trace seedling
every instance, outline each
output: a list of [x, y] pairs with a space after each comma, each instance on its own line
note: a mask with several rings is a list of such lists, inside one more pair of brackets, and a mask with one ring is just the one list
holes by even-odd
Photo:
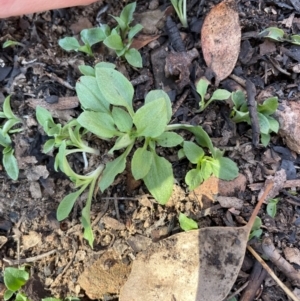
[[179, 215], [179, 222], [181, 229], [183, 229], [185, 231], [189, 231], [194, 229], [198, 229], [198, 225], [197, 222], [192, 219], [187, 217], [185, 214], [181, 213]]
[[276, 197], [275, 199], [268, 200], [270, 201], [268, 202], [266, 210], [268, 215], [274, 218], [276, 216], [277, 210], [277, 204], [279, 201], [278, 197], [277, 199]]
[[199, 111], [197, 112], [201, 112], [205, 110], [212, 102], [216, 100], [218, 101], [223, 100], [225, 100], [229, 98], [231, 94], [230, 92], [224, 89], [218, 89], [213, 92], [213, 94], [210, 99], [206, 102], [205, 101], [205, 96], [207, 93], [208, 87], [210, 83], [206, 78], [201, 78], [198, 82], [196, 86], [196, 90], [199, 95], [200, 95], [201, 99], [199, 105]]
[[259, 35], [259, 37], [262, 37], [267, 38], [274, 41], [281, 42], [288, 42], [296, 45], [300, 45], [300, 35], [287, 35], [283, 30], [276, 27], [269, 27], [262, 31]]
[[260, 238], [263, 232], [261, 228], [262, 224], [262, 222], [260, 218], [256, 216], [255, 219], [254, 223], [251, 230], [248, 240], [250, 240], [254, 237]]
[[[206, 174], [214, 174], [228, 180], [237, 176], [238, 170], [234, 162], [229, 159], [223, 161], [223, 152], [213, 147], [211, 140], [205, 131], [199, 126], [176, 124], [169, 125], [172, 113], [170, 99], [164, 91], [158, 90], [151, 91], [146, 95], [144, 105], [134, 111], [133, 100], [134, 90], [132, 84], [119, 72], [115, 70], [113, 64], [101, 63], [96, 65], [94, 69], [86, 67], [81, 69], [85, 75], [80, 78], [76, 85], [76, 91], [83, 110], [79, 117], [62, 128], [55, 124], [50, 114], [40, 108], [37, 111], [37, 118], [47, 134], [53, 137], [44, 146], [45, 151], [58, 147], [58, 152], [55, 159], [55, 167], [63, 171], [75, 184], [77, 191], [70, 194], [63, 199], [58, 208], [57, 217], [60, 221], [68, 216], [76, 200], [83, 191], [89, 187], [88, 199], [82, 213], [82, 222], [84, 229], [84, 236], [92, 247], [93, 237], [90, 221], [90, 210], [91, 202], [97, 183], [102, 192], [114, 182], [116, 176], [125, 170], [127, 160], [131, 157], [131, 168], [134, 178], [143, 180], [149, 191], [160, 204], [165, 204], [169, 199], [173, 190], [174, 177], [171, 163], [165, 158], [158, 154], [157, 148], [166, 147], [175, 147], [186, 143], [181, 136], [173, 131], [180, 130], [187, 130], [194, 134], [196, 142], [212, 154], [213, 158], [210, 162], [208, 156], [204, 156], [205, 160], [212, 163], [203, 163], [197, 171]], [[76, 174], [71, 168], [66, 157], [71, 153], [80, 151], [96, 154], [95, 150], [87, 146], [83, 137], [87, 137], [91, 133], [99, 139], [111, 141], [112, 146], [107, 155], [113, 158], [108, 163], [99, 165], [95, 170], [86, 175]], [[228, 177], [229, 166], [232, 172]], [[204, 170], [207, 165], [210, 171]], [[133, 156], [128, 156], [133, 150]], [[189, 185], [192, 189], [196, 186]]]
[[171, 2], [175, 10], [180, 21], [183, 26], [183, 27], [187, 28], [188, 26], [187, 19], [186, 4], [186, 0], [171, 0]]
[[26, 46], [22, 43], [16, 41], [10, 40], [6, 40], [8, 41], [4, 42], [2, 47], [4, 48], [16, 46], [20, 46], [24, 47]]
[[67, 51], [79, 51], [84, 52], [93, 57], [92, 46], [97, 43], [102, 42], [107, 46], [115, 51], [118, 57], [123, 57], [131, 65], [138, 68], [142, 68], [142, 58], [139, 52], [135, 49], [130, 47], [134, 37], [144, 27], [138, 23], [132, 27], [130, 25], [133, 20], [133, 16], [136, 6], [136, 1], [125, 6], [120, 15], [120, 17], [112, 16], [117, 22], [119, 25], [112, 29], [107, 25], [103, 25], [99, 28], [85, 29], [80, 33], [81, 39], [84, 45], [81, 45], [75, 37], [66, 37], [59, 40], [59, 45]]
[[14, 115], [11, 109], [10, 104], [10, 96], [7, 96], [3, 104], [3, 111], [0, 111], [0, 118], [7, 119], [4, 124], [0, 128], [0, 144], [3, 148], [2, 153], [3, 157], [2, 162], [5, 169], [9, 177], [14, 180], [17, 180], [19, 174], [19, 170], [18, 166], [17, 161], [14, 155], [14, 150], [12, 145], [12, 141], [9, 135], [18, 132], [23, 130], [21, 129], [11, 129], [16, 125], [23, 122], [19, 118]]
[[[265, 146], [267, 146], [270, 140], [270, 133], [274, 132], [277, 133], [279, 129], [279, 125], [278, 121], [274, 119], [271, 115], [275, 112], [278, 106], [278, 97], [270, 97], [263, 102], [263, 104], [257, 104], [257, 112], [260, 130], [261, 143]], [[233, 110], [231, 113], [232, 120], [237, 123], [242, 122], [246, 122], [251, 126], [251, 122], [249, 112], [245, 95], [242, 91], [233, 92], [231, 98], [234, 105]]]

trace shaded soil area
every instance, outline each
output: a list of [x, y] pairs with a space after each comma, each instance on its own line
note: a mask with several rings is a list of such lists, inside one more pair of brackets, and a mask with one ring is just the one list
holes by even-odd
[[[27, 265], [33, 277], [24, 290], [33, 301], [49, 296], [65, 297], [77, 296], [84, 300], [118, 300], [118, 293], [132, 262], [139, 252], [146, 249], [152, 241], [158, 241], [181, 231], [178, 220], [179, 211], [197, 221], [199, 227], [224, 226], [243, 226], [250, 216], [263, 182], [282, 168], [286, 171], [287, 180], [299, 179], [299, 155], [287, 148], [281, 136], [272, 135], [269, 147], [253, 147], [251, 127], [244, 123], [236, 125], [229, 119], [230, 109], [226, 102], [215, 102], [203, 112], [198, 113], [200, 97], [195, 90], [195, 81], [207, 72], [201, 48], [200, 33], [204, 18], [210, 9], [221, 1], [188, 1], [188, 29], [182, 28], [168, 1], [153, 0], [149, 1], [137, 1], [135, 20], [143, 24], [143, 43], [141, 39], [135, 41], [143, 59], [143, 69], [132, 68], [101, 44], [93, 46], [94, 57], [89, 57], [81, 53], [67, 52], [58, 47], [58, 40], [66, 36], [78, 36], [81, 30], [105, 24], [114, 25], [115, 21], [110, 15], [118, 16], [125, 4], [118, 1], [99, 1], [91, 6], [71, 8], [7, 19], [0, 21], [0, 39], [1, 45], [7, 40], [19, 41], [22, 45], [0, 49], [0, 103], [8, 94], [12, 94], [11, 104], [14, 113], [21, 118], [23, 131], [12, 136], [20, 170], [18, 181], [10, 181], [1, 165], [0, 179], [0, 266], [2, 270], [7, 266]], [[133, 179], [129, 166], [104, 193], [98, 192], [93, 201], [91, 215], [95, 238], [94, 249], [90, 248], [82, 236], [81, 213], [87, 195], [83, 194], [76, 203], [69, 218], [62, 222], [56, 220], [56, 209], [64, 196], [74, 190], [74, 186], [64, 174], [54, 170], [54, 154], [42, 154], [42, 147], [48, 138], [36, 121], [35, 110], [37, 105], [47, 107], [56, 119], [63, 123], [81, 114], [74, 86], [80, 75], [78, 67], [83, 64], [92, 66], [101, 61], [112, 62], [135, 86], [134, 104], [137, 109], [142, 103], [146, 93], [154, 89], [165, 89], [173, 103], [172, 123], [185, 123], [202, 126], [212, 139], [215, 146], [226, 151], [226, 155], [238, 164], [240, 175], [238, 180], [224, 183], [211, 181], [206, 193], [189, 192], [184, 181], [185, 174], [190, 168], [188, 160], [178, 160], [176, 151], [163, 149], [159, 152], [172, 163], [176, 182], [171, 201], [165, 206], [157, 204], [142, 183]], [[241, 1], [237, 4], [242, 32], [242, 40], [239, 58], [233, 71], [234, 76], [221, 81], [219, 87], [231, 91], [242, 88], [241, 81], [248, 79], [256, 86], [258, 104], [270, 96], [277, 96], [281, 105], [282, 101], [298, 101], [300, 88], [298, 66], [300, 62], [300, 47], [287, 42], [277, 43], [257, 37], [261, 31], [272, 26], [283, 28], [287, 34], [298, 34], [300, 30], [300, 4], [295, 1]], [[260, 211], [263, 232], [271, 238], [275, 246], [282, 252], [287, 248], [299, 249], [300, 200], [297, 187], [282, 189], [275, 218], [268, 216], [265, 207]], [[266, 274], [263, 286], [255, 292], [260, 300], [288, 300], [285, 294]], [[239, 209], [217, 206], [212, 200], [212, 195], [219, 194], [243, 199], [243, 206]], [[233, 290], [237, 290], [247, 282], [255, 261], [250, 254], [246, 254], [245, 261]], [[168, 54], [178, 51], [182, 45], [189, 58], [184, 69], [179, 69], [182, 57], [170, 62], [165, 62]], [[169, 34], [171, 25], [165, 25], [167, 17], [171, 15], [182, 39], [179, 46]], [[75, 171], [82, 172], [84, 163], [81, 156], [73, 156], [70, 161]], [[298, 288], [274, 266], [276, 273], [291, 290]], [[166, 78], [166, 67], [178, 67], [180, 72]], [[108, 141], [98, 146], [104, 155], [110, 148]], [[106, 275], [99, 280], [88, 276], [96, 275], [99, 270]], [[300, 254], [292, 263], [297, 270], [300, 265]], [[96, 288], [100, 282], [103, 287], [100, 296]], [[259, 249], [259, 240], [254, 240], [253, 245]], [[99, 158], [89, 158], [97, 164]], [[214, 87], [207, 91], [212, 94]], [[4, 282], [0, 275], [0, 285]]]

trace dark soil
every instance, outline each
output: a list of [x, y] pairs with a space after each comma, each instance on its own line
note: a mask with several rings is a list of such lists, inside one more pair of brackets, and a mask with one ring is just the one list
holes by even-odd
[[[252, 191], [248, 185], [263, 182], [281, 167], [287, 170], [289, 180], [299, 178], [298, 167], [299, 157], [287, 149], [279, 136], [273, 135], [268, 148], [252, 146], [251, 128], [244, 124], [234, 125], [229, 118], [230, 108], [223, 102], [213, 103], [201, 114], [197, 113], [199, 98], [194, 89], [194, 81], [204, 74], [206, 69], [200, 46], [200, 31], [205, 15], [218, 1], [188, 1], [188, 13], [189, 29], [182, 28], [173, 11], [173, 19], [182, 34], [184, 49], [189, 50], [195, 47], [200, 55], [189, 65], [189, 73], [184, 83], [178, 84], [171, 78], [164, 78], [164, 57], [179, 46], [169, 38], [164, 26], [164, 18], [146, 34], [151, 35], [159, 34], [158, 38], [141, 49], [144, 67], [138, 71], [101, 46], [94, 47], [95, 57], [91, 58], [81, 53], [67, 53], [57, 45], [61, 37], [77, 35], [84, 28], [97, 26], [101, 23], [115, 24], [110, 14], [118, 16], [124, 4], [119, 1], [112, 1], [104, 13], [99, 13], [106, 3], [101, 1], [88, 7], [78, 7], [0, 20], [0, 43], [10, 40], [21, 42], [25, 45], [0, 49], [0, 103], [8, 94], [12, 94], [11, 108], [24, 122], [22, 132], [13, 136], [20, 169], [20, 178], [16, 181], [9, 180], [3, 168], [0, 172], [0, 236], [7, 242], [0, 246], [0, 266], [2, 270], [7, 266], [16, 265], [24, 259], [34, 257], [28, 265], [36, 283], [29, 283], [26, 288], [29, 297], [34, 301], [46, 296], [78, 296], [83, 300], [90, 300], [78, 283], [79, 275], [107, 250], [113, 248], [128, 265], [137, 251], [132, 249], [128, 242], [133, 237], [140, 235], [156, 241], [180, 231], [177, 213], [182, 212], [196, 219], [200, 227], [217, 226], [242, 226], [242, 220], [249, 220], [258, 191]], [[178, 122], [201, 125], [208, 133], [217, 147], [226, 150], [226, 155], [237, 163], [240, 171], [247, 179], [246, 191], [236, 191], [234, 196], [244, 200], [244, 207], [238, 214], [223, 207], [204, 217], [200, 212], [213, 204], [209, 202], [200, 202], [189, 198], [184, 176], [189, 167], [186, 161], [178, 161], [174, 152], [168, 151], [163, 154], [172, 162], [179, 192], [174, 206], [160, 206], [152, 199], [143, 185], [132, 180], [130, 169], [118, 176], [113, 185], [102, 194], [98, 193], [92, 205], [92, 220], [100, 218], [93, 229], [96, 237], [93, 251], [82, 237], [80, 215], [85, 199], [85, 194], [76, 204], [69, 218], [61, 223], [56, 220], [56, 209], [61, 199], [75, 187], [61, 172], [55, 172], [53, 154], [44, 155], [41, 150], [47, 138], [35, 118], [33, 99], [38, 99], [38, 104], [64, 97], [76, 96], [74, 86], [80, 74], [77, 66], [84, 64], [92, 66], [101, 61], [114, 62], [119, 70], [131, 81], [144, 74], [146, 80], [136, 85], [135, 104], [139, 106], [147, 92], [156, 88], [164, 88], [173, 102], [173, 122]], [[283, 28], [287, 33], [300, 34], [299, 11], [293, 5], [294, 1], [248, 1], [240, 0], [238, 6], [242, 35], [241, 52], [233, 74], [253, 82], [257, 91], [257, 102], [269, 96], [278, 96], [279, 101], [299, 99], [299, 75], [291, 68], [299, 61], [299, 47], [288, 43], [268, 45], [256, 35], [264, 29], [271, 26]], [[271, 237], [276, 247], [281, 251], [287, 246], [299, 248], [299, 206], [298, 189], [293, 197], [289, 192], [280, 194], [276, 218], [267, 217], [265, 207], [261, 211], [264, 234]], [[257, 292], [259, 300], [288, 300], [282, 290], [265, 275], [266, 280]], [[71, 99], [66, 107], [62, 107], [57, 103], [58, 108], [53, 111], [58, 121], [63, 122], [80, 114], [80, 108], [75, 106]], [[242, 286], [247, 280], [255, 261], [247, 253], [244, 266], [233, 290]], [[170, 5], [169, 1], [137, 1], [137, 13], [149, 11], [149, 5], [158, 6], [162, 11]], [[220, 87], [234, 91], [239, 84], [229, 78], [220, 83]], [[80, 172], [83, 166], [80, 158], [73, 156], [72, 166]], [[275, 268], [277, 275], [293, 290], [293, 283]], [[287, 28], [282, 22], [295, 13], [293, 24]], [[281, 47], [293, 52], [294, 56], [284, 54]], [[102, 216], [114, 218], [114, 224], [109, 219], [102, 221]], [[109, 145], [100, 145], [104, 152], [109, 149]], [[282, 69], [275, 68], [271, 61], [277, 62]], [[104, 300], [117, 300], [117, 296], [110, 296]], [[35, 257], [43, 254], [47, 255], [41, 259]], [[179, 103], [183, 94], [186, 98]], [[38, 292], [34, 287], [42, 288]]]

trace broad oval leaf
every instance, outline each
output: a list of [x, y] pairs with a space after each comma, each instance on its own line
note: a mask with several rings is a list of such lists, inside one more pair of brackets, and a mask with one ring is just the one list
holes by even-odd
[[117, 34], [112, 34], [105, 38], [105, 40], [103, 42], [107, 47], [112, 49], [115, 50], [122, 50], [124, 47], [121, 37]]
[[143, 29], [143, 26], [141, 24], [137, 24], [135, 25], [129, 30], [128, 35], [128, 40], [131, 41], [134, 36]]
[[91, 46], [99, 42], [101, 42], [107, 37], [105, 31], [100, 27], [96, 28], [83, 29], [80, 34], [82, 40], [85, 44], [89, 44]]
[[203, 149], [199, 146], [193, 142], [189, 141], [184, 141], [183, 145], [183, 149], [186, 156], [191, 163], [196, 164], [200, 162], [204, 155], [205, 154]]
[[79, 71], [84, 75], [87, 76], [91, 76], [95, 77], [95, 72], [94, 68], [90, 67], [92, 66], [85, 65], [82, 65], [78, 66]]
[[101, 92], [98, 86], [97, 79], [93, 76], [82, 76], [76, 84], [76, 92], [79, 99], [80, 103], [84, 109], [89, 110], [91, 110], [99, 112], [109, 112], [109, 108], [110, 104], [109, 103]]
[[80, 125], [99, 137], [102, 138], [111, 138], [118, 134], [118, 132], [116, 128], [115, 127], [113, 118], [109, 115], [105, 113], [99, 112], [88, 111], [84, 111], [77, 119]]
[[125, 58], [128, 63], [132, 66], [137, 68], [141, 68], [143, 67], [141, 53], [140, 55], [139, 51], [133, 48], [131, 48], [125, 52]]
[[240, 90], [239, 90], [235, 92], [232, 92], [231, 97], [233, 103], [237, 110], [244, 104], [246, 104], [246, 98], [244, 93]]
[[278, 107], [278, 98], [276, 97], [270, 97], [264, 101], [262, 105], [259, 104], [257, 107], [258, 112], [259, 112], [265, 115], [270, 115], [274, 113]]
[[230, 92], [225, 89], [216, 89], [218, 90], [214, 91], [212, 96], [210, 100], [225, 100], [229, 98], [231, 94], [231, 92]]
[[165, 147], [174, 147], [182, 143], [183, 142], [183, 138], [179, 135], [177, 133], [171, 132], [164, 132], [164, 133], [155, 139], [155, 140], [160, 146]]
[[113, 105], [126, 107], [130, 115], [134, 114], [132, 106], [132, 101], [134, 93], [133, 87], [126, 77], [119, 72], [111, 68], [96, 68], [96, 78], [99, 89], [101, 93], [109, 103]]
[[131, 169], [133, 177], [137, 180], [144, 178], [148, 173], [151, 167], [153, 159], [153, 153], [143, 148], [138, 148], [135, 152], [132, 158], [131, 165]]
[[131, 131], [133, 125], [133, 121], [131, 116], [126, 111], [121, 108], [117, 107], [113, 107], [112, 112], [112, 116], [117, 127], [121, 132], [127, 132]]
[[258, 112], [257, 114], [258, 118], [259, 125], [260, 129], [260, 132], [263, 134], [269, 134], [270, 129], [270, 125], [268, 119], [262, 114]]
[[122, 20], [126, 25], [127, 27], [130, 24], [133, 19], [133, 14], [136, 8], [136, 2], [132, 2], [132, 3], [127, 4], [123, 9], [120, 15], [120, 17]]
[[174, 178], [171, 163], [164, 158], [157, 155], [158, 154], [153, 154], [153, 161], [150, 169], [147, 175], [143, 179], [146, 186], [152, 195], [158, 202], [158, 203], [163, 205], [166, 204], [171, 196], [174, 182]]
[[3, 165], [8, 175], [11, 179], [16, 180], [18, 179], [19, 172], [18, 163], [13, 153], [14, 153], [14, 151], [11, 147], [10, 150], [8, 152], [4, 152], [3, 150]]
[[222, 157], [221, 157], [217, 159], [213, 159], [211, 162], [211, 166], [213, 174], [217, 177], [223, 180], [232, 180], [238, 176], [238, 168], [235, 162], [228, 158]]
[[64, 37], [66, 38], [60, 39], [58, 43], [60, 47], [67, 51], [78, 51], [78, 50], [80, 47], [80, 45], [78, 41], [75, 37]]
[[20, 269], [19, 269], [12, 267], [6, 267], [4, 270], [4, 281], [6, 288], [14, 292], [18, 290], [27, 282], [29, 278], [29, 274], [27, 271]]
[[185, 177], [185, 181], [191, 191], [198, 187], [203, 181], [203, 177], [200, 170], [198, 169], [190, 169], [192, 170], [188, 171]]
[[213, 7], [205, 18], [201, 32], [201, 42], [204, 59], [207, 65], [216, 75], [216, 86], [218, 86], [220, 81], [226, 78], [232, 71], [236, 63], [240, 51], [241, 33], [241, 29], [239, 23], [239, 15], [236, 6], [235, 0], [225, 0]]
[[133, 118], [133, 123], [135, 124], [137, 131], [137, 136], [144, 137], [150, 137], [155, 138], [159, 136], [164, 132], [168, 122], [167, 115], [167, 109], [165, 101], [162, 97], [151, 102], [145, 104], [140, 108], [138, 109]]
[[266, 116], [266, 118], [267, 118], [269, 122], [270, 130], [276, 133], [278, 132], [279, 128], [279, 122], [277, 120], [270, 116]]
[[167, 111], [167, 115], [168, 123], [171, 119], [172, 115], [172, 107], [170, 99], [167, 93], [162, 90], [153, 90], [148, 93], [147, 94], [145, 98], [145, 104], [158, 99], [159, 98], [163, 98], [166, 104]]

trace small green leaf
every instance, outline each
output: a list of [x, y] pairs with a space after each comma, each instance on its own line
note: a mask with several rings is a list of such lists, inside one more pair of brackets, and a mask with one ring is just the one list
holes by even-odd
[[198, 225], [197, 222], [190, 218], [188, 218], [185, 214], [181, 213], [179, 215], [179, 223], [181, 228], [185, 231], [189, 231], [194, 229], [198, 229]]
[[90, 67], [92, 66], [83, 65], [79, 65], [78, 68], [81, 73], [86, 76], [91, 76], [95, 77], [95, 72], [94, 68]]
[[270, 116], [266, 116], [266, 117], [268, 120], [270, 128], [270, 131], [277, 133], [279, 129], [279, 122], [277, 120]]
[[84, 185], [82, 188], [76, 191], [65, 196], [58, 206], [56, 216], [58, 221], [61, 221], [67, 218], [69, 215], [77, 199], [82, 193], [85, 189], [86, 189], [87, 185]]
[[103, 174], [99, 184], [99, 186], [102, 192], [112, 184], [116, 176], [124, 171], [126, 166], [126, 162], [127, 152], [124, 152], [124, 153], [112, 161], [108, 162], [103, 172]]
[[204, 155], [204, 150], [199, 146], [193, 142], [189, 141], [184, 141], [183, 145], [183, 149], [186, 156], [190, 162], [194, 164], [198, 164], [200, 162]]
[[5, 292], [3, 297], [5, 301], [9, 300], [14, 294], [15, 292], [8, 289], [5, 291]]
[[4, 282], [6, 287], [9, 290], [14, 292], [19, 290], [28, 280], [29, 278], [29, 274], [27, 271], [11, 267], [8, 267], [4, 269]]
[[117, 127], [121, 132], [128, 132], [132, 129], [133, 123], [132, 117], [125, 111], [121, 108], [117, 107], [113, 107], [112, 112], [112, 116]]
[[46, 298], [43, 298], [42, 301], [63, 301], [61, 299], [50, 297]]
[[260, 37], [263, 37], [271, 39], [277, 41], [282, 41], [282, 40], [284, 36], [284, 32], [283, 30], [276, 27], [271, 27], [267, 28], [260, 33], [259, 34]]
[[10, 104], [10, 98], [11, 96], [10, 95], [6, 97], [3, 104], [3, 112], [7, 119], [15, 119], [20, 121], [21, 120], [17, 117], [15, 115], [12, 111]]
[[214, 91], [212, 97], [211, 96], [210, 100], [225, 100], [229, 98], [231, 94], [232, 93], [224, 89], [216, 89], [218, 90]]
[[2, 147], [6, 147], [10, 145], [11, 145], [12, 142], [10, 137], [6, 132], [6, 135], [0, 127], [0, 145], [4, 146]]
[[277, 197], [276, 199], [272, 199], [268, 202], [266, 210], [268, 215], [274, 218], [276, 216], [277, 210], [277, 204], [279, 201], [279, 200]]
[[261, 142], [265, 148], [268, 144], [269, 144], [271, 136], [270, 138], [270, 134], [264, 134], [262, 133], [260, 134]]
[[30, 301], [26, 295], [22, 293], [17, 293], [15, 299], [15, 301]]
[[88, 198], [87, 201], [86, 206], [83, 208], [82, 213], [81, 222], [83, 226], [84, 230], [83, 237], [88, 241], [91, 248], [93, 248], [94, 237], [93, 232], [91, 225], [90, 215], [91, 205], [91, 198]]
[[78, 50], [80, 47], [80, 45], [77, 39], [73, 37], [66, 37], [62, 39], [60, 39], [58, 43], [60, 47], [67, 51], [78, 51]]
[[136, 2], [132, 2], [132, 3], [127, 4], [123, 9], [120, 15], [120, 17], [126, 25], [127, 27], [130, 24], [133, 19], [133, 14], [136, 8]]
[[200, 95], [201, 99], [201, 103], [199, 105], [201, 110], [202, 106], [203, 108], [204, 102], [204, 98], [207, 92], [208, 87], [210, 83], [205, 77], [202, 77], [198, 82], [196, 86], [196, 90], [199, 95]]
[[291, 42], [291, 43], [296, 45], [300, 45], [300, 35], [292, 35], [290, 36]]
[[128, 33], [128, 40], [131, 41], [134, 36], [143, 29], [143, 26], [141, 24], [137, 24], [135, 25], [131, 28], [130, 29]]
[[85, 53], [89, 55], [89, 56], [93, 56], [93, 53], [90, 45], [89, 44], [85, 44], [81, 46], [78, 48], [78, 51], [84, 52]]
[[258, 118], [259, 125], [260, 129], [260, 132], [263, 134], [269, 134], [270, 129], [270, 125], [268, 119], [262, 114], [258, 112], [257, 114]]
[[135, 124], [137, 131], [137, 135], [141, 137], [150, 137], [155, 138], [159, 136], [164, 132], [168, 122], [167, 115], [167, 111], [166, 104], [163, 98], [160, 98], [145, 104], [140, 108], [138, 109], [133, 118], [133, 123]]
[[19, 172], [18, 163], [14, 155], [14, 151], [11, 147], [7, 147], [3, 152], [3, 165], [8, 175], [11, 179], [16, 180], [18, 179]]
[[110, 36], [106, 37], [104, 41], [103, 42], [106, 46], [114, 50], [122, 50], [124, 47], [122, 39], [118, 34], [111, 34]]
[[201, 163], [201, 167], [200, 167], [202, 178], [203, 176], [203, 180], [204, 180], [208, 179], [211, 175], [212, 174], [212, 170], [211, 161], [205, 160], [204, 159]]
[[54, 148], [55, 144], [55, 139], [50, 139], [48, 140], [47, 140], [43, 147], [43, 153], [47, 154], [48, 153]]
[[99, 28], [91, 28], [82, 30], [80, 34], [82, 40], [85, 44], [89, 44], [91, 46], [99, 42], [101, 42], [107, 37], [106, 34], [101, 27], [97, 27]]
[[20, 46], [24, 46], [25, 45], [21, 43], [16, 41], [10, 40], [8, 40], [4, 42], [2, 47], [4, 48], [11, 47], [18, 45]]
[[135, 139], [134, 139], [128, 134], [124, 134], [117, 138], [117, 139], [113, 147], [109, 150], [108, 154], [112, 155], [115, 150], [117, 150], [125, 148], [134, 143]]
[[117, 129], [115, 127], [114, 121], [112, 117], [106, 113], [89, 111], [85, 111], [80, 114], [80, 115], [77, 119], [77, 120], [81, 126], [85, 128], [89, 131], [101, 138], [111, 138], [117, 135], [118, 133]]
[[132, 66], [137, 68], [141, 68], [143, 67], [141, 53], [140, 55], [139, 51], [134, 48], [130, 48], [132, 49], [128, 49], [125, 53], [125, 58], [128, 63]]
[[55, 125], [51, 113], [46, 109], [42, 107], [38, 106], [37, 105], [36, 112], [36, 117], [38, 122], [43, 128], [46, 134], [48, 135], [49, 131], [49, 129]]
[[168, 123], [171, 119], [172, 115], [172, 107], [170, 99], [167, 93], [162, 90], [152, 90], [146, 95], [145, 100], [145, 104], [146, 104], [152, 101], [156, 100], [160, 98], [163, 98], [166, 104], [167, 112], [167, 117]]
[[257, 111], [265, 115], [270, 115], [274, 113], [278, 107], [278, 98], [276, 97], [270, 97], [264, 101], [262, 105], [258, 104], [257, 109]]
[[134, 93], [133, 87], [126, 77], [119, 72], [111, 68], [96, 68], [96, 78], [99, 89], [105, 98], [110, 104], [118, 106], [122, 106], [126, 108], [131, 116], [134, 114], [132, 106], [132, 101]]
[[260, 238], [263, 232], [262, 229], [258, 229], [258, 230], [251, 231], [249, 236], [248, 240], [250, 240], [254, 237]]
[[78, 82], [76, 84], [76, 90], [80, 103], [84, 109], [89, 110], [91, 110], [99, 112], [110, 113], [109, 108], [110, 104], [109, 103], [101, 92], [98, 85], [96, 78], [93, 76], [82, 76]]
[[249, 124], [250, 124], [250, 118], [248, 110], [247, 112], [238, 111], [234, 109], [236, 108], [233, 108], [235, 112], [235, 114], [233, 118], [232, 119], [235, 123], [246, 122]]
[[262, 225], [262, 222], [260, 218], [256, 216], [255, 219], [255, 220], [252, 227], [248, 240], [250, 240], [254, 237], [256, 237], [260, 238], [260, 237], [262, 234], [262, 230], [260, 229]]
[[137, 180], [144, 178], [148, 173], [151, 167], [153, 159], [153, 153], [149, 151], [144, 148], [138, 148], [135, 152], [132, 158], [131, 165], [131, 169], [133, 177]]
[[228, 158], [222, 157], [221, 157], [217, 159], [212, 159], [211, 164], [213, 174], [217, 177], [223, 180], [232, 180], [238, 176], [238, 168], [235, 162]]
[[188, 171], [185, 177], [185, 181], [188, 186], [190, 191], [191, 191], [198, 187], [203, 181], [203, 177], [200, 170], [198, 169], [190, 169], [192, 170]]
[[166, 204], [171, 196], [174, 182], [174, 178], [171, 163], [164, 158], [159, 156], [155, 153], [153, 153], [153, 161], [150, 169], [147, 175], [143, 179], [146, 186], [155, 199], [159, 202], [158, 203], [163, 205]]
[[246, 101], [245, 94], [240, 90], [237, 91], [232, 93], [231, 96], [232, 101], [234, 104], [237, 110], [242, 106], [242, 105], [247, 103]]
[[126, 31], [127, 25], [128, 24], [125, 24], [124, 20], [123, 20], [119, 17], [115, 16], [111, 16], [117, 21], [118, 25], [118, 27], [121, 31], [122, 33]]
[[165, 132], [155, 139], [155, 140], [160, 146], [165, 147], [174, 147], [182, 143], [183, 142], [183, 138], [179, 135], [177, 133], [171, 132]]
[[106, 62], [100, 62], [96, 64], [95, 67], [96, 68], [108, 68], [115, 69], [116, 67], [116, 65], [112, 63]]

